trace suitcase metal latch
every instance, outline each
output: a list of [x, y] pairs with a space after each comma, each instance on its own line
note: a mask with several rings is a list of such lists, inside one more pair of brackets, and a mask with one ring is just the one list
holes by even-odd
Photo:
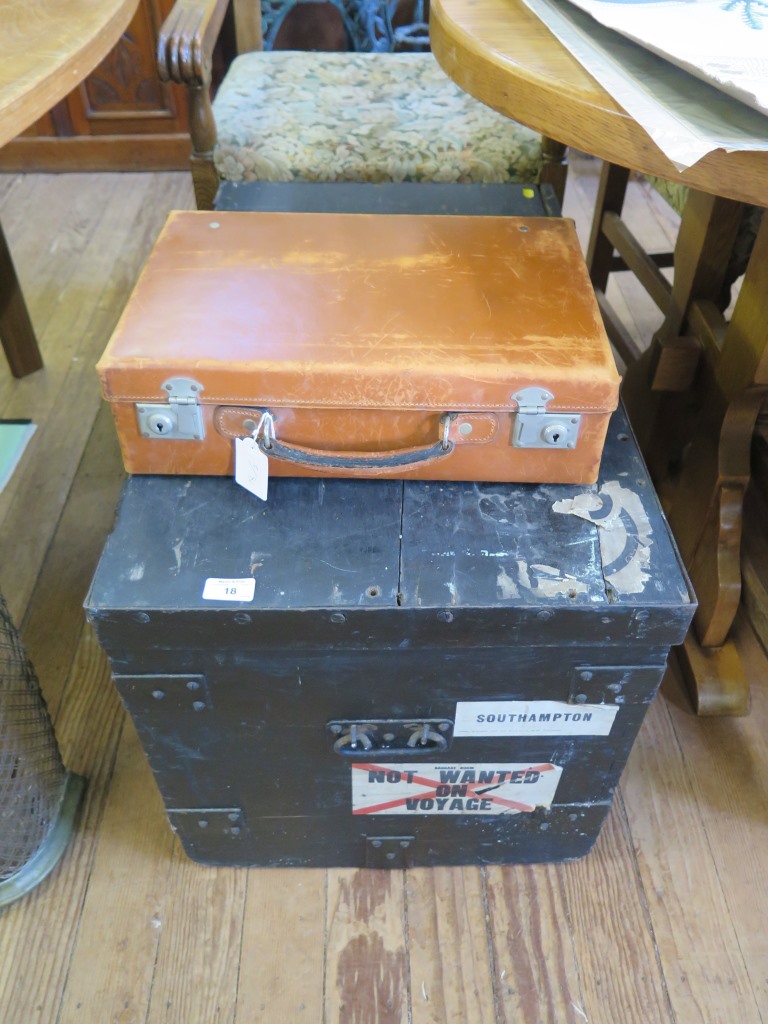
[[179, 440], [202, 440], [206, 434], [202, 414], [202, 408], [198, 402], [199, 393], [204, 390], [202, 385], [191, 379], [178, 377], [166, 380], [161, 387], [168, 395], [168, 403], [137, 404], [136, 408], [139, 431], [144, 438]]
[[512, 446], [519, 448], [548, 448], [571, 449], [575, 447], [580, 427], [581, 415], [566, 413], [548, 413], [546, 409], [547, 403], [555, 397], [547, 389], [540, 387], [528, 387], [511, 396], [518, 404], [518, 410], [514, 422], [512, 437]]

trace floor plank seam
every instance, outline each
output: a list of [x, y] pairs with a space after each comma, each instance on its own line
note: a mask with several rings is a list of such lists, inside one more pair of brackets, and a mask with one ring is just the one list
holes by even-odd
[[670, 1024], [678, 1024], [677, 1016], [672, 1001], [661, 957], [661, 953], [655, 932], [650, 905], [640, 871], [635, 850], [634, 839], [620, 783], [616, 788], [614, 799], [618, 811], [621, 816], [629, 841], [629, 846], [632, 853], [632, 865], [635, 876], [636, 887], [640, 901], [641, 908], [651, 942], [669, 1016]]
[[496, 1024], [504, 1024], [501, 1013], [501, 995], [498, 988], [499, 981], [498, 976], [498, 966], [493, 936], [491, 920], [490, 904], [488, 893], [487, 866], [480, 865], [481, 888], [488, 953], [491, 973], [494, 1014]]
[[403, 904], [402, 915], [402, 924], [404, 944], [404, 953], [406, 988], [406, 1012], [408, 1024], [413, 1024], [414, 1015], [413, 1008], [412, 976], [410, 954], [410, 930], [407, 881], [408, 875], [407, 870], [401, 871]]
[[[82, 914], [85, 907], [92, 878], [92, 870], [98, 848], [102, 839], [101, 828], [104, 809], [102, 805], [102, 811], [99, 820], [95, 824], [97, 835], [85, 866], [85, 881], [76, 924], [74, 928], [59, 998], [54, 1024], [61, 1024], [61, 1019], [64, 1008], [71, 968], [77, 947], [82, 920]], [[125, 724], [125, 711], [118, 727], [109, 765], [105, 774], [104, 785], [104, 802], [112, 784], [118, 751], [123, 735]], [[76, 827], [80, 827], [84, 808], [80, 807]]]
[[[584, 1014], [586, 1009], [590, 1009], [582, 980], [582, 968], [577, 951], [576, 932], [565, 882], [565, 871], [556, 869], [554, 873], [561, 901], [566, 919], [567, 932], [570, 942], [571, 951], [578, 990], [580, 1013]], [[575, 1012], [577, 1009], [571, 1000]]]
[[[703, 837], [710, 856], [721, 894], [730, 918], [735, 940], [755, 1004], [756, 1013], [762, 1023], [765, 1019], [761, 1010], [757, 987], [750, 971], [750, 958], [746, 955], [740, 936], [740, 930], [732, 912], [727, 888], [724, 884], [720, 869], [720, 860], [717, 849], [713, 842], [708, 828], [705, 814], [700, 812], [707, 807], [703, 806], [695, 787], [691, 780], [690, 785], [691, 797], [700, 813]], [[668, 718], [671, 729], [688, 780], [696, 779], [696, 772], [686, 756], [685, 749], [677, 729], [674, 717], [671, 713], [667, 701], [662, 697], [664, 701], [664, 711]], [[708, 723], [702, 723], [703, 728]]]
[[[156, 942], [147, 997], [143, 1024], [147, 1024], [151, 1017], [154, 986], [160, 954], [160, 950], [163, 939], [163, 929], [160, 928]], [[165, 898], [170, 888], [170, 879], [179, 858], [179, 846], [178, 841], [171, 849], [163, 892]], [[164, 904], [160, 904], [165, 909]], [[137, 1020], [136, 1024], [141, 1024]]]
[[327, 1017], [327, 981], [328, 959], [329, 933], [329, 870], [325, 868], [324, 873], [323, 926], [323, 958], [321, 1008], [321, 1020], [322, 1024], [328, 1024]]
[[244, 884], [242, 904], [242, 913], [239, 946], [238, 944], [239, 953], [237, 967], [235, 975], [235, 987], [233, 1009], [232, 1024], [237, 1024], [239, 1014], [238, 1011], [241, 975], [243, 963], [243, 946], [248, 903], [249, 880], [250, 876], [248, 869], [244, 870]]

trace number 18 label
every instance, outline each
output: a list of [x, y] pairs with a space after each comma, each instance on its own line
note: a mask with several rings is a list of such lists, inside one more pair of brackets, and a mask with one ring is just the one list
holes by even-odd
[[209, 600], [245, 602], [249, 602], [253, 600], [255, 592], [255, 580], [251, 578], [238, 579], [208, 578], [205, 583], [202, 595], [204, 600]]

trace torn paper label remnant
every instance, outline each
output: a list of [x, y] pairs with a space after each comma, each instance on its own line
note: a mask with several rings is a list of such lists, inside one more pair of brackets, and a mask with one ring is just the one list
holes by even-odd
[[650, 566], [652, 529], [640, 496], [617, 481], [610, 481], [603, 485], [598, 492], [589, 492], [555, 502], [553, 512], [577, 516], [600, 527], [598, 532], [604, 579], [618, 595], [640, 594], [650, 578], [648, 570]]

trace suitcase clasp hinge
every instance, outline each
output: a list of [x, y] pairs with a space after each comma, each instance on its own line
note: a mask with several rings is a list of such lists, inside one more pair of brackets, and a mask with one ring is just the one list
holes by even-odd
[[514, 421], [511, 445], [518, 448], [548, 448], [571, 449], [576, 446], [581, 420], [581, 415], [564, 412], [552, 413], [547, 412], [547, 405], [555, 396], [544, 387], [527, 387], [512, 395], [512, 399], [517, 402], [518, 408]]
[[141, 403], [136, 406], [139, 431], [143, 437], [153, 439], [186, 440], [202, 440], [205, 435], [205, 430], [201, 407], [198, 400], [200, 394], [204, 389], [199, 383], [189, 378], [177, 377], [166, 380], [161, 387], [167, 394], [168, 400], [166, 404], [156, 403]]

